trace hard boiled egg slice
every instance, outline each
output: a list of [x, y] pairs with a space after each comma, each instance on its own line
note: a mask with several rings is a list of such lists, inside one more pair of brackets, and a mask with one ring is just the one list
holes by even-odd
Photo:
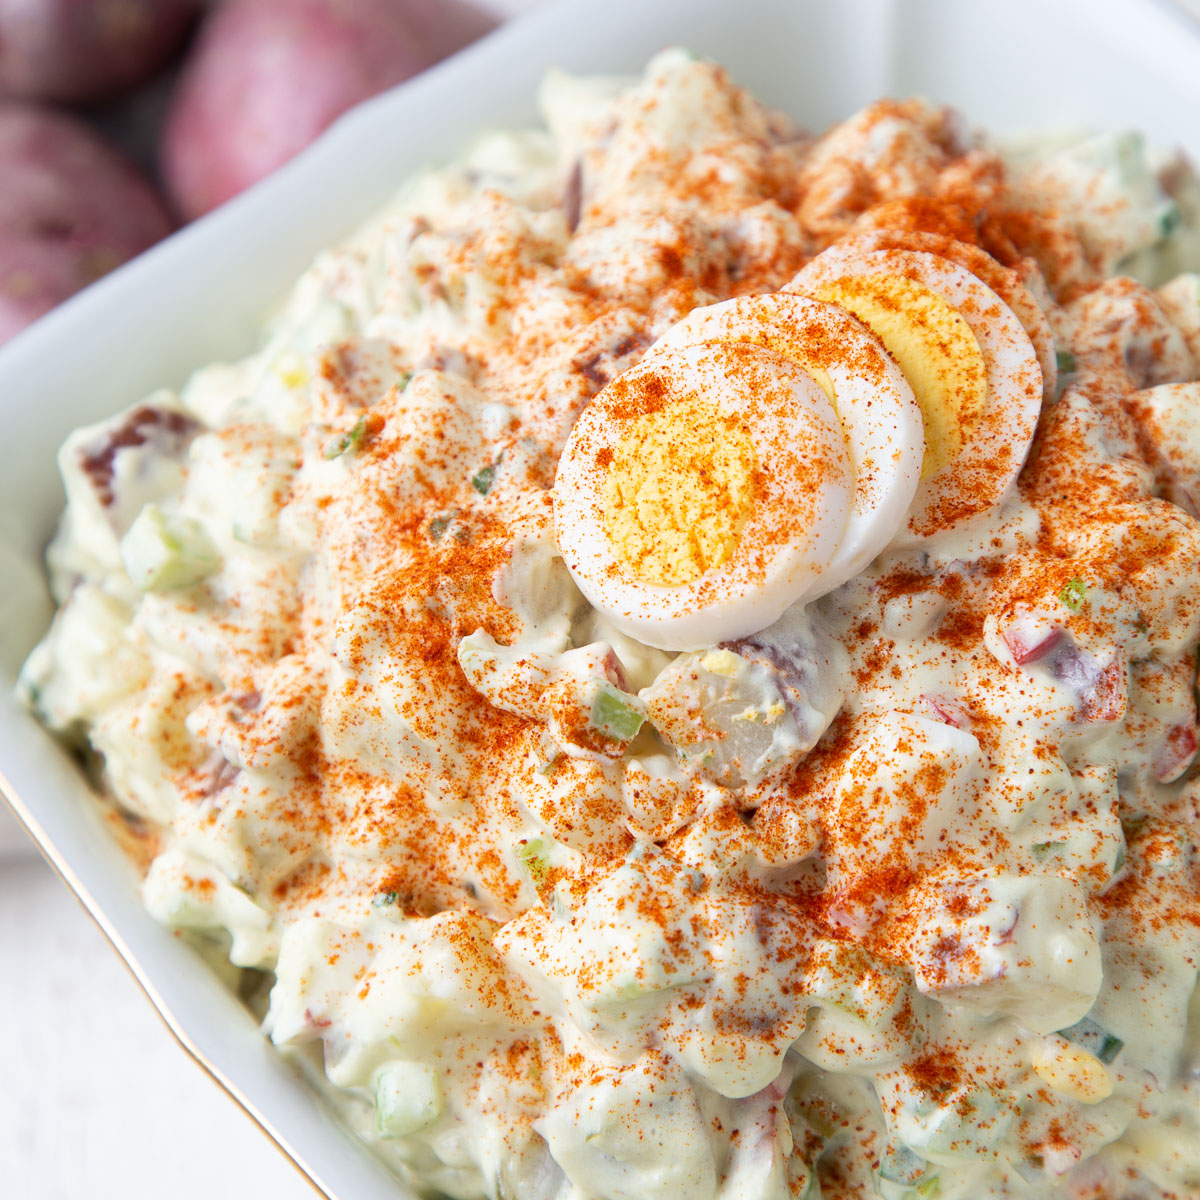
[[[836, 247], [839, 254], [877, 250], [904, 250], [930, 253], [963, 266], [994, 291], [1014, 312], [1033, 344], [1042, 371], [1045, 399], [1053, 399], [1057, 383], [1057, 358], [1054, 336], [1044, 310], [1018, 271], [1004, 266], [980, 247], [939, 234], [908, 230], [879, 229], [841, 240]], [[1035, 273], [1036, 267], [1024, 259], [1024, 265]]]
[[698, 649], [764, 629], [815, 584], [839, 548], [854, 501], [853, 470], [840, 424], [829, 397], [804, 369], [766, 344], [707, 342], [651, 355], [607, 385], [578, 418], [559, 461], [554, 491], [556, 536], [566, 565], [586, 598], [624, 632], [646, 644], [668, 650]]
[[839, 546], [824, 570], [814, 579], [806, 594], [810, 599], [832, 590], [857, 574], [888, 545], [903, 526], [918, 485], [925, 443], [921, 411], [905, 378], [877, 338], [843, 308], [796, 295], [782, 293], [743, 297], [695, 310], [670, 328], [648, 352], [650, 358], [701, 342], [759, 345], [804, 369], [817, 380], [834, 405], [842, 427], [854, 473], [855, 487], [852, 508]]
[[1010, 492], [1029, 450], [1043, 398], [1043, 378], [1034, 347], [1013, 311], [977, 277], [958, 264], [926, 252], [863, 249], [836, 244], [805, 266], [787, 289], [832, 301], [851, 311], [880, 337], [909, 380], [924, 418], [926, 451], [921, 480], [901, 542], [917, 541], [962, 524], [1000, 504]]

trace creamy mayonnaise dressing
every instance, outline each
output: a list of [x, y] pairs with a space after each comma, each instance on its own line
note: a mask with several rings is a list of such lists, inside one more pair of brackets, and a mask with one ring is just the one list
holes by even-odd
[[[315, 261], [250, 359], [209, 369], [68, 440], [59, 457], [69, 504], [48, 558], [60, 612], [21, 676], [25, 697], [52, 729], [91, 747], [103, 793], [145, 846], [144, 902], [157, 919], [242, 968], [273, 1042], [318, 1064], [343, 1115], [392, 1169], [426, 1191], [528, 1200], [782, 1200], [786, 1197], [1194, 1197], [1200, 1194], [1200, 778], [1196, 774], [1195, 656], [1200, 635], [1200, 276], [1200, 189], [1180, 161], [1152, 170], [1136, 138], [1099, 138], [1002, 155], [949, 112], [918, 102], [878, 104], [813, 139], [733, 85], [719, 68], [674, 50], [655, 58], [642, 81], [549, 78], [542, 96], [549, 130], [488, 135], [454, 165], [419, 176], [360, 234]], [[872, 253], [910, 255], [923, 233], [1002, 297], [1027, 333], [1048, 394], [1018, 487], [1001, 461], [996, 501], [940, 534], [934, 517], [831, 592], [748, 635], [675, 654], [636, 640], [577, 591], [556, 541], [550, 489], [566, 438], [588, 402], [691, 310], [733, 297], [780, 291], [827, 245], [875, 231]]]

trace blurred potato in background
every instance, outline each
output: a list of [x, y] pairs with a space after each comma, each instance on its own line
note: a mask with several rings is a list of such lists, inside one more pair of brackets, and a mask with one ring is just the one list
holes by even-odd
[[496, 19], [462, 0], [0, 0], [0, 344], [93, 280], [164, 237], [176, 222], [192, 220], [229, 199], [293, 157], [350, 107], [410, 77], [492, 29]]

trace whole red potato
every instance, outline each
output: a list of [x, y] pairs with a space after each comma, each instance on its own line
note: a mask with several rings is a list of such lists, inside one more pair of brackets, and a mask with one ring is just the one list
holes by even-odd
[[91, 102], [110, 97], [145, 80], [171, 58], [203, 6], [203, 0], [0, 0], [0, 96], [68, 103]]
[[165, 236], [172, 227], [157, 194], [136, 169], [76, 119], [27, 104], [0, 102], [0, 275], [0, 343], [8, 339], [58, 303]]
[[409, 77], [490, 30], [494, 20], [457, 0], [226, 0], [204, 24], [168, 116], [162, 151], [163, 175], [179, 212], [189, 218], [204, 214], [270, 172], [304, 148], [338, 116], [357, 103]]

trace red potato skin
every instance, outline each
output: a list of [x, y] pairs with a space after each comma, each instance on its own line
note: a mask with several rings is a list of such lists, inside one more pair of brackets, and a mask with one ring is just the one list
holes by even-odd
[[170, 60], [203, 8], [203, 0], [0, 0], [0, 96], [60, 103], [88, 103], [110, 98], [144, 81]]
[[350, 107], [404, 80], [490, 30], [495, 20], [456, 0], [226, 0], [204, 24], [169, 113], [162, 148], [163, 175], [179, 214], [191, 219], [214, 208], [290, 159]]
[[172, 224], [155, 191], [133, 166], [74, 118], [26, 104], [0, 102], [0, 295], [0, 342], [7, 340], [58, 303], [167, 235]]

